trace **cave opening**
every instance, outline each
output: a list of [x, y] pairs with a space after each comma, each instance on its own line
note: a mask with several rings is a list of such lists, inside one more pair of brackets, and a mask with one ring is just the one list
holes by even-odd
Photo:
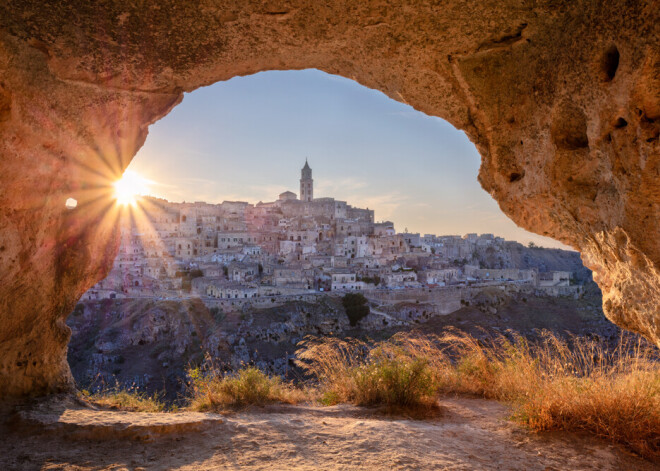
[[[355, 261], [361, 236], [348, 224], [338, 224], [333, 213], [321, 222], [330, 229], [279, 235], [281, 221], [272, 221], [267, 233], [247, 220], [260, 208], [265, 212], [300, 200], [297, 190], [300, 169], [307, 159], [314, 172], [314, 197], [375, 211], [376, 221], [393, 221], [392, 233], [409, 234], [493, 234], [535, 246], [564, 247], [556, 241], [524, 231], [507, 218], [476, 181], [480, 156], [465, 134], [440, 118], [434, 118], [348, 79], [315, 70], [265, 72], [214, 84], [190, 93], [170, 114], [150, 127], [150, 135], [122, 176], [111, 187], [117, 203], [112, 209], [121, 232], [119, 252], [107, 277], [88, 290], [68, 321], [75, 331], [69, 347], [69, 360], [75, 379], [84, 388], [119, 384], [179, 394], [187, 365], [201, 363], [208, 351], [219, 358], [236, 349], [241, 337], [219, 340], [212, 323], [241, 324], [241, 306], [265, 299], [270, 307], [283, 295], [284, 289], [260, 293], [250, 287], [216, 289], [210, 297], [207, 278], [252, 284], [265, 270], [271, 284], [277, 266], [308, 261], [310, 254], [280, 251], [283, 238], [293, 247], [305, 246], [308, 237], [321, 244], [329, 244], [339, 232], [355, 241], [345, 249], [347, 258]], [[231, 265], [239, 255], [258, 262], [259, 271], [233, 274]], [[316, 279], [303, 287], [319, 293], [330, 289], [329, 283]], [[272, 368], [273, 360], [248, 352], [248, 360]], [[512, 184], [525, 176], [522, 172], [510, 174]], [[397, 241], [398, 248], [422, 243]], [[265, 252], [274, 257], [273, 261], [260, 258]], [[91, 328], [96, 334], [92, 340], [87, 333]]]

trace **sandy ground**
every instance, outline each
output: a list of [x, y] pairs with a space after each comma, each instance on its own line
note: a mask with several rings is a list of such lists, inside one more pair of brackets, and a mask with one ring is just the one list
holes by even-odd
[[598, 470], [637, 471], [656, 470], [660, 467], [594, 438], [565, 433], [531, 434], [507, 420], [508, 408], [494, 401], [461, 398], [442, 400], [443, 412], [437, 419], [426, 420], [386, 417], [369, 410], [350, 406], [320, 407], [296, 406], [278, 406], [228, 414], [205, 430], [159, 436], [150, 442], [127, 438], [91, 439], [72, 434], [70, 429], [38, 433], [4, 428], [0, 444], [0, 465], [3, 470], [171, 470], [223, 470], [227, 469], [276, 470], [378, 469], [397, 470]]

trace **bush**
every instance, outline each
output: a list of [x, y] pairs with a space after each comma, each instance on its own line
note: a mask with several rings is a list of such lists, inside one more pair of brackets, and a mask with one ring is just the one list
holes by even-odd
[[356, 326], [359, 321], [370, 313], [370, 309], [367, 303], [367, 299], [360, 293], [347, 293], [342, 299], [342, 303], [351, 326]]
[[436, 399], [437, 385], [427, 361], [421, 358], [413, 358], [398, 355], [393, 357], [379, 349], [373, 356], [365, 367], [353, 370], [353, 379], [355, 383], [355, 388], [353, 401], [359, 405], [384, 405], [390, 408], [416, 408], [420, 406], [432, 406]]
[[225, 318], [225, 314], [221, 308], [217, 306], [213, 306], [215, 307], [211, 307], [209, 311], [210, 313], [213, 317], [216, 323], [218, 323], [222, 322]]
[[306, 397], [304, 392], [282, 382], [279, 377], [270, 377], [257, 368], [251, 366], [240, 370], [231, 376], [224, 376], [215, 369], [204, 372], [199, 368], [187, 370], [190, 381], [190, 409], [201, 411], [220, 410], [229, 407], [237, 407], [251, 405], [262, 405], [279, 402], [293, 404], [301, 401]]
[[322, 395], [322, 402], [326, 404], [345, 402], [369, 406], [384, 406], [391, 410], [432, 409], [437, 406], [436, 396], [439, 385], [430, 361], [423, 356], [410, 355], [404, 346], [394, 341], [382, 342], [376, 346], [370, 346], [366, 343], [355, 339], [342, 340], [334, 338], [317, 339], [309, 338], [300, 343], [301, 347], [296, 353], [298, 365], [318, 380]]
[[370, 277], [371, 276], [362, 277], [360, 281], [362, 281], [366, 283], [370, 283], [376, 285], [376, 286], [380, 284], [381, 280], [379, 276], [378, 275], [374, 275], [376, 276]]

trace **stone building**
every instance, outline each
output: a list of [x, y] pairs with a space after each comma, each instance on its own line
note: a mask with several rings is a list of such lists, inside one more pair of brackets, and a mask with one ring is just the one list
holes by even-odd
[[307, 159], [305, 164], [301, 171], [300, 188], [300, 200], [304, 202], [313, 202], [313, 186], [312, 171], [308, 164]]
[[[285, 191], [279, 195], [279, 201], [293, 201], [297, 200], [297, 198], [296, 194], [290, 191]], [[302, 186], [302, 181], [301, 183], [301, 188]], [[260, 204], [263, 205], [263, 203]]]
[[360, 291], [364, 289], [365, 283], [357, 280], [355, 273], [344, 272], [332, 273], [331, 291]]

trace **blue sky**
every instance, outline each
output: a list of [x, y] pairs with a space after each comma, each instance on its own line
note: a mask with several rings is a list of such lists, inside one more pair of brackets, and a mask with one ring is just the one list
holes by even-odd
[[307, 156], [313, 172], [316, 197], [328, 196], [343, 200], [355, 206], [374, 208], [377, 220], [392, 220], [399, 231], [444, 234], [463, 234], [469, 232], [488, 232], [525, 243], [531, 241], [547, 247], [563, 247], [559, 242], [524, 231], [507, 218], [476, 181], [480, 160], [476, 149], [463, 133], [441, 119], [428, 116], [348, 79], [313, 70], [265, 72], [218, 83], [192, 92], [166, 117], [152, 125], [146, 143], [128, 167], [154, 182], [150, 193], [175, 201], [221, 202], [225, 200], [272, 201], [285, 189], [298, 193], [300, 170]]

